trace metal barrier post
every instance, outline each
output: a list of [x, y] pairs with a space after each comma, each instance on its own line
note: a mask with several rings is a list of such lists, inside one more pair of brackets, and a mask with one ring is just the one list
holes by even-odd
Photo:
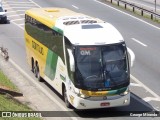
[[134, 13], [135, 9], [133, 6], [133, 11]]
[[143, 10], [141, 10], [141, 14], [143, 17]]
[[151, 18], [153, 21], [153, 14], [151, 14]]

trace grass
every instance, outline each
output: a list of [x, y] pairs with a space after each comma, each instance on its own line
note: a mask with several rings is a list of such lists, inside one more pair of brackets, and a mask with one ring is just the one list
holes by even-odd
[[5, 76], [1, 70], [0, 71], [0, 87], [3, 86], [4, 86], [10, 89], [11, 90], [15, 91], [19, 91], [17, 87]]
[[[0, 94], [0, 113], [1, 115], [1, 111], [34, 111], [26, 105], [23, 104], [13, 99], [11, 98], [13, 97], [8, 97], [8, 95], [4, 95]], [[15, 91], [19, 91], [17, 87], [5, 76], [1, 70], [0, 71], [0, 86], [4, 86], [10, 89]], [[35, 118], [33, 117], [27, 118], [21, 117], [23, 118], [19, 117], [10, 118], [6, 117], [0, 117], [0, 120], [42, 120], [39, 118]]]

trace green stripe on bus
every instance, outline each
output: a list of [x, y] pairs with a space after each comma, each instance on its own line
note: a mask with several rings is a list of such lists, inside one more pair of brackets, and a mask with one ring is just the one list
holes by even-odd
[[53, 27], [53, 31], [54, 30], [59, 33], [62, 34], [63, 34], [63, 30], [60, 29], [56, 27]]
[[64, 81], [66, 81], [66, 78], [62, 75], [60, 73], [60, 78]]
[[49, 50], [48, 51], [46, 63], [45, 71], [45, 75], [51, 79], [52, 80], [54, 80], [56, 72], [57, 63], [58, 57], [53, 51]]
[[125, 87], [115, 90], [108, 91], [107, 95], [111, 95], [120, 94], [126, 91], [127, 87]]

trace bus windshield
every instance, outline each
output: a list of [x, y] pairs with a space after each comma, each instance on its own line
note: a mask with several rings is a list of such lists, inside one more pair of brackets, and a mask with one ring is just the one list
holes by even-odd
[[76, 46], [75, 48], [75, 52], [76, 74], [75, 72], [76, 78], [76, 83], [80, 85], [82, 87], [81, 88], [89, 90], [107, 90], [114, 89], [120, 87], [127, 86], [129, 83], [129, 75], [128, 60], [127, 54], [126, 47], [124, 43], [120, 43], [122, 44], [116, 44], [101, 46]]

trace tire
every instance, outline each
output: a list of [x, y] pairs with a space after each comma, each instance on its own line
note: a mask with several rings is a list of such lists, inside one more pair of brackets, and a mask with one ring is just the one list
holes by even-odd
[[35, 69], [34, 62], [33, 58], [31, 58], [31, 70], [34, 74], [35, 73]]
[[63, 96], [65, 104], [67, 108], [71, 108], [72, 106], [69, 102], [67, 96], [66, 88], [64, 86], [63, 92]]
[[37, 78], [39, 82], [43, 82], [43, 80], [40, 75], [39, 67], [37, 63], [37, 67], [36, 65], [34, 71], [35, 75], [36, 79]]
[[9, 22], [6, 20], [3, 22], [6, 24]]

